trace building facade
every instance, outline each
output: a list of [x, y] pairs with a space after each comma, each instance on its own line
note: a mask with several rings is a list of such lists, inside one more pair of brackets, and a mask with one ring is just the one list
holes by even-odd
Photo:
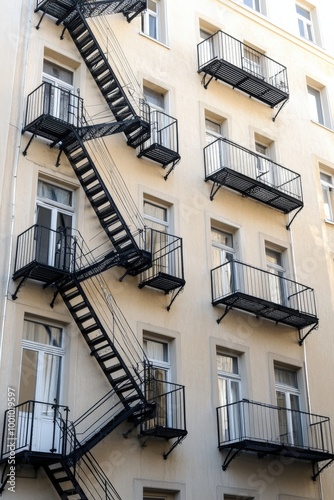
[[30, 0], [6, 4], [1, 39], [3, 50], [0, 153], [2, 250], [0, 254], [1, 366], [0, 420], [1, 430], [1, 494], [25, 499], [220, 500], [332, 500], [334, 452], [331, 433], [334, 419], [334, 401], [331, 394], [333, 340], [334, 164], [334, 35], [331, 26], [334, 10], [330, 0], [297, 1], [287, 0], [105, 0]]

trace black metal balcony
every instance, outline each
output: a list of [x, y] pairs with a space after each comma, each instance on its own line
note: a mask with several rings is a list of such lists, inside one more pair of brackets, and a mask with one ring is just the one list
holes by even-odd
[[45, 283], [51, 283], [73, 272], [77, 258], [78, 242], [78, 236], [75, 236], [75, 231], [68, 228], [60, 229], [56, 231], [50, 229], [39, 225], [34, 225], [22, 233], [18, 236], [14, 268], [13, 279], [24, 278], [30, 278]]
[[151, 134], [149, 139], [140, 145], [140, 151], [137, 157], [144, 157], [160, 164], [165, 168], [171, 164], [173, 168], [180, 159], [178, 136], [178, 124], [176, 119], [160, 111], [152, 109], [150, 114], [151, 126]]
[[300, 329], [310, 326], [315, 327], [318, 323], [314, 294], [314, 290], [306, 286], [283, 277], [240, 262], [236, 260], [232, 260], [221, 265], [211, 271], [212, 305], [224, 304], [226, 308], [223, 317], [230, 309], [234, 308], [252, 313], [257, 316]]
[[[247, 400], [240, 401], [217, 408], [218, 446], [220, 450], [228, 450], [223, 466], [224, 471], [240, 451], [255, 452], [261, 457], [271, 455], [309, 461], [314, 464], [318, 462], [327, 461], [327, 467], [334, 459], [330, 422], [329, 418], [309, 413]], [[314, 476], [318, 475], [319, 471]]]
[[66, 449], [68, 407], [60, 405], [37, 401], [29, 400], [5, 411], [5, 416], [3, 426], [0, 463], [7, 461], [10, 456], [15, 456], [17, 462], [27, 462], [37, 465], [54, 461], [57, 457], [65, 455]]
[[221, 186], [226, 186], [244, 195], [268, 205], [285, 213], [304, 207], [300, 175], [282, 166], [271, 160], [232, 142], [224, 138], [219, 138], [204, 148], [205, 181], [213, 181], [210, 197], [211, 201]]
[[149, 228], [146, 228], [146, 251], [152, 255], [152, 266], [141, 274], [139, 287], [149, 286], [163, 291], [167, 293], [185, 285], [183, 262], [182, 239], [173, 235]]
[[140, 427], [140, 434], [143, 436], [161, 438], [168, 440], [175, 439], [168, 451], [163, 454], [165, 460], [175, 447], [187, 436], [185, 404], [185, 390], [184, 386], [152, 378], [151, 378], [145, 382], [147, 402], [153, 405], [154, 410], [151, 416], [143, 421]]
[[66, 89], [52, 85], [51, 83], [45, 82], [28, 95], [24, 127], [23, 132], [27, 131], [56, 143], [66, 136], [73, 127], [77, 128], [82, 125], [83, 115], [83, 99]]
[[224, 82], [267, 104], [272, 107], [288, 99], [289, 93], [287, 74], [286, 68], [282, 65], [254, 49], [222, 31], [219, 31], [200, 43], [197, 48], [198, 56], [198, 72], [204, 72], [203, 82], [206, 89], [213, 78]]

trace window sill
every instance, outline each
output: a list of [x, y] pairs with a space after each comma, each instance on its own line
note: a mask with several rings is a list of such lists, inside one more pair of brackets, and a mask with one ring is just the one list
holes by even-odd
[[334, 220], [328, 219], [324, 219], [324, 221], [326, 224], [333, 225], [334, 227]]
[[139, 32], [140, 35], [156, 43], [157, 44], [162, 46], [168, 49], [170, 49], [170, 47], [166, 44], [156, 39], [151, 37], [145, 33], [143, 32]]
[[334, 133], [334, 130], [331, 128], [318, 122], [314, 120], [311, 120], [311, 122], [328, 131], [332, 133]]

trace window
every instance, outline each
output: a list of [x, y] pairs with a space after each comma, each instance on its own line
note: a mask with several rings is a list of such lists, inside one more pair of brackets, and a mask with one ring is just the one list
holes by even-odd
[[260, 0], [243, 0], [243, 3], [249, 7], [259, 12], [260, 12]]
[[262, 54], [258, 51], [247, 46], [244, 46], [243, 51], [243, 69], [250, 73], [258, 78], [263, 79], [265, 78], [265, 74], [263, 65], [263, 61]]
[[143, 343], [143, 348], [148, 359], [152, 362], [153, 366], [152, 372], [151, 374], [153, 378], [146, 387], [146, 395], [148, 400], [154, 400], [156, 404], [155, 417], [145, 423], [146, 430], [152, 427], [157, 426], [164, 427], [168, 426], [170, 419], [169, 411], [171, 411], [171, 406], [169, 403], [169, 388], [167, 383], [170, 382], [170, 372], [171, 368], [170, 361], [170, 347], [168, 341], [162, 340], [158, 340], [144, 334]]
[[228, 149], [227, 144], [219, 140], [223, 135], [224, 121], [217, 120], [206, 117], [205, 121], [206, 139], [206, 144], [211, 146], [206, 151], [206, 156], [207, 166], [210, 172], [211, 171], [224, 167], [227, 161], [228, 153]]
[[169, 212], [168, 207], [157, 201], [150, 200], [148, 199], [144, 199], [144, 218], [147, 226], [160, 232], [167, 233], [169, 229]]
[[142, 15], [142, 24], [141, 28], [142, 32], [151, 38], [163, 43], [167, 43], [164, 7], [164, 0], [148, 0], [147, 5], [147, 9]]
[[74, 96], [74, 73], [71, 71], [45, 59], [43, 60], [43, 72], [42, 81], [51, 85], [45, 88], [44, 105], [48, 108], [51, 115], [62, 120], [75, 124], [78, 119], [78, 112], [80, 112], [78, 97]]
[[275, 375], [275, 385], [277, 406], [280, 408], [278, 412], [279, 428], [279, 436], [281, 442], [297, 446], [302, 444], [302, 430], [299, 409], [300, 411], [300, 393], [298, 389], [297, 374], [296, 370], [287, 369], [276, 365], [274, 369]]
[[166, 112], [166, 102], [167, 92], [161, 89], [157, 90], [151, 88], [144, 85], [143, 89], [146, 102], [149, 104], [150, 108], [151, 132], [150, 144], [159, 144], [168, 148], [170, 148], [173, 143], [172, 139], [173, 135], [171, 127], [169, 126], [170, 120]]
[[311, 11], [310, 11], [305, 8], [300, 6], [301, 5], [296, 5], [297, 18], [299, 31], [300, 36], [312, 42], [315, 42], [314, 30], [313, 26], [312, 17]]
[[74, 206], [74, 198], [73, 191], [42, 180], [38, 180], [37, 194], [36, 223], [38, 227], [36, 234], [36, 239], [39, 243], [38, 246], [38, 262], [43, 263], [57, 267], [70, 266], [71, 248], [72, 243], [71, 230], [73, 224]]
[[61, 376], [64, 353], [63, 345], [63, 333], [62, 329], [44, 322], [31, 321], [26, 319], [24, 323], [19, 394], [19, 404], [29, 401], [39, 401], [34, 410], [33, 417], [28, 412], [29, 408], [24, 405], [19, 413], [20, 424], [18, 428], [24, 429], [25, 425], [33, 418], [34, 431], [33, 436], [34, 451], [50, 451], [52, 439], [53, 418], [54, 414], [52, 407], [55, 401], [60, 402], [61, 396]]
[[219, 267], [216, 272], [215, 286], [217, 293], [221, 296], [228, 294], [234, 291], [237, 285], [237, 277], [233, 265], [233, 259], [235, 258], [234, 235], [229, 229], [224, 229], [212, 226], [211, 229], [211, 235], [212, 257], [213, 268]]
[[222, 440], [228, 441], [238, 438], [241, 434], [241, 418], [239, 405], [235, 405], [232, 403], [236, 403], [242, 399], [241, 394], [241, 378], [239, 372], [239, 357], [228, 353], [220, 352], [218, 349], [216, 357], [217, 366], [219, 405], [224, 407], [221, 412], [221, 426], [220, 433]]
[[320, 172], [321, 185], [322, 189], [322, 193], [324, 206], [325, 218], [326, 220], [333, 221], [333, 207], [334, 185], [333, 178], [329, 173]]
[[307, 87], [309, 104], [310, 108], [311, 115], [311, 119], [323, 125], [325, 124], [324, 117], [322, 101], [321, 92], [318, 90], [308, 85]]
[[272, 141], [261, 136], [255, 133], [255, 151], [260, 155], [256, 158], [257, 166], [256, 164], [257, 172], [257, 178], [262, 182], [272, 185], [274, 185], [274, 177], [275, 173], [272, 162], [271, 158], [272, 152]]
[[287, 297], [284, 280], [282, 280], [285, 274], [285, 270], [283, 266], [283, 254], [279, 251], [268, 247], [267, 246], [265, 250], [267, 269], [268, 273], [270, 301], [279, 304], [284, 305], [286, 302], [286, 297]]

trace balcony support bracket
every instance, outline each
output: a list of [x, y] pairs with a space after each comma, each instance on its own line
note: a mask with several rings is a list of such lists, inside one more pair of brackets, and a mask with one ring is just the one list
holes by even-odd
[[54, 308], [54, 305], [59, 292], [58, 288], [54, 293], [53, 298], [50, 304], [50, 307], [53, 308]]
[[313, 466], [313, 471], [312, 480], [315, 481], [322, 471], [329, 466], [334, 462], [334, 459], [331, 459], [325, 464], [321, 467], [318, 466], [316, 471], [315, 463], [313, 461], [312, 468]]
[[28, 275], [23, 276], [23, 277], [20, 281], [15, 291], [11, 296], [14, 301], [17, 299], [18, 293], [21, 287], [24, 286], [25, 281], [29, 278], [29, 272]]
[[222, 466], [222, 470], [225, 471], [227, 470], [228, 466], [237, 455], [241, 452], [243, 448], [236, 448], [238, 449], [231, 448], [228, 453], [226, 457]]
[[[180, 160], [181, 159], [176, 159], [178, 160], [174, 160], [171, 167], [169, 168], [167, 172], [164, 176], [164, 179], [166, 182], [170, 174], [174, 169], [177, 164]], [[167, 165], [165, 165], [164, 167], [165, 169]]]
[[233, 307], [231, 305], [227, 305], [223, 314], [223, 315], [216, 320], [218, 325], [219, 323], [220, 325], [220, 323], [223, 319]]
[[295, 213], [290, 221], [286, 226], [286, 229], [289, 230], [290, 230], [290, 227], [293, 221], [300, 211], [302, 210], [303, 206], [301, 206]]
[[28, 142], [23, 152], [22, 153], [23, 156], [26, 156], [28, 151], [28, 149], [29, 147], [36, 135], [36, 133], [33, 133]]
[[166, 461], [169, 455], [174, 449], [177, 445], [181, 443], [186, 436], [181, 436], [176, 439], [167, 452], [163, 453], [163, 457]]
[[169, 311], [170, 310], [173, 303], [179, 294], [183, 292], [184, 286], [180, 286], [182, 287], [178, 289], [176, 293], [173, 289], [171, 301], [167, 307], [167, 311]]
[[210, 196], [210, 201], [213, 201], [214, 197], [220, 188], [221, 186], [221, 184], [215, 181], [214, 182], [211, 189]]
[[288, 101], [288, 99], [286, 99], [286, 101], [285, 99], [279, 108], [277, 112], [272, 119], [272, 120], [274, 123], [278, 115], [284, 106]]
[[213, 75], [209, 78], [207, 82], [205, 81], [207, 76], [207, 73], [204, 73], [204, 75], [201, 81], [202, 84], [205, 89], [209, 88], [208, 87], [208, 86], [214, 77]]
[[299, 342], [298, 342], [300, 346], [301, 346], [306, 338], [312, 331], [318, 327], [318, 322], [312, 326], [305, 335], [301, 337], [301, 333], [300, 329], [298, 332], [299, 336]]

